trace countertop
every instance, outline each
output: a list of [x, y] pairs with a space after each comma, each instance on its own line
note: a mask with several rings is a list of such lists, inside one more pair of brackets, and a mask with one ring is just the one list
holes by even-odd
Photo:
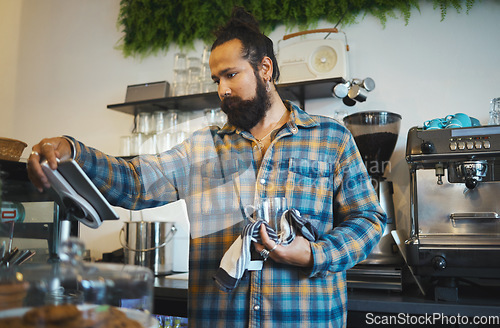
[[174, 275], [156, 277], [154, 284], [154, 290], [155, 298], [171, 298], [187, 300], [188, 292], [188, 273], [179, 273]]
[[407, 313], [419, 315], [438, 313], [451, 316], [459, 314], [463, 316], [474, 316], [499, 315], [500, 311], [500, 294], [491, 293], [489, 296], [482, 295], [477, 297], [470, 297], [461, 299], [457, 302], [445, 301], [436, 301], [428, 297], [424, 297], [416, 288], [412, 288], [403, 292], [391, 292], [380, 290], [357, 289], [348, 291], [348, 311], [387, 313]]
[[180, 273], [167, 276], [156, 277], [154, 283], [154, 305], [153, 312], [157, 314], [173, 316], [187, 317], [188, 282], [188, 273]]
[[[450, 316], [456, 315], [467, 316], [498, 316], [500, 312], [500, 293], [493, 289], [486, 293], [477, 294], [460, 299], [458, 302], [436, 301], [429, 297], [424, 297], [416, 286], [407, 288], [400, 292], [381, 290], [359, 289], [348, 288], [348, 312], [357, 313], [383, 313], [394, 314], [405, 313], [419, 315], [438, 313]], [[154, 291], [155, 295], [155, 313], [160, 314], [187, 316], [187, 305], [188, 289], [187, 273], [156, 278]], [[175, 313], [164, 313], [162, 312], [175, 311]]]

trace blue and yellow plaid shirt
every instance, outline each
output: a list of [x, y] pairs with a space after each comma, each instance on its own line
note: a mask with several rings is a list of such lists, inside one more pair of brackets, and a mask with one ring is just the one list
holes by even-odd
[[[291, 113], [289, 121], [275, 134], [271, 145], [263, 157], [254, 137], [227, 124], [224, 128], [208, 127], [196, 132], [181, 144], [162, 154], [140, 156], [128, 161], [106, 155], [75, 141], [75, 158], [111, 204], [131, 209], [138, 209], [159, 206], [180, 199], [186, 199], [191, 229], [189, 272], [189, 326], [194, 327], [345, 327], [347, 299], [345, 271], [366, 257], [379, 240], [385, 227], [386, 217], [380, 206], [353, 138], [346, 128], [331, 118], [309, 115], [290, 102], [285, 102]], [[253, 204], [258, 197], [287, 197], [290, 206], [299, 210], [303, 218], [311, 221], [321, 235], [320, 240], [311, 244], [314, 260], [313, 268], [301, 268], [266, 260], [261, 271], [247, 272], [236, 289], [229, 293], [219, 290], [212, 279], [225, 252], [240, 234], [247, 221], [245, 207]]]

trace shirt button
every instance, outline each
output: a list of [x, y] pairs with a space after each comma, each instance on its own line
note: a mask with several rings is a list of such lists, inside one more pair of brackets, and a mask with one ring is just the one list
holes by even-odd
[[295, 133], [299, 130], [295, 127], [294, 127], [291, 129], [293, 133]]
[[266, 183], [266, 181], [263, 177], [261, 180], [260, 178], [260, 183], [263, 185], [267, 184]]
[[253, 309], [256, 311], [260, 310], [260, 305], [254, 305]]

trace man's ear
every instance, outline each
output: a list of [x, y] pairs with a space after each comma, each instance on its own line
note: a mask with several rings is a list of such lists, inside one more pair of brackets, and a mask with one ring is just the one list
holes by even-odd
[[261, 62], [260, 68], [260, 72], [261, 76], [264, 80], [264, 81], [268, 81], [273, 82], [272, 80], [273, 72], [273, 65], [272, 61], [269, 57], [265, 56], [264, 56]]

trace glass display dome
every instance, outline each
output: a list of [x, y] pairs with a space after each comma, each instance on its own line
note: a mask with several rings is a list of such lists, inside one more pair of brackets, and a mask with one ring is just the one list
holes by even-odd
[[[139, 266], [101, 263], [91, 263], [80, 261], [84, 248], [82, 242], [74, 237], [62, 243], [61, 261], [54, 263], [39, 265], [24, 265], [4, 271], [1, 282], [1, 290], [10, 290], [11, 294], [0, 293], [0, 324], [2, 328], [2, 320], [22, 320], [23, 327], [30, 327], [30, 322], [37, 324], [32, 327], [52, 327], [57, 313], [73, 313], [74, 317], [62, 316], [68, 320], [82, 320], [82, 325], [72, 322], [70, 327], [87, 327], [89, 320], [98, 320], [92, 326], [100, 327], [99, 321], [103, 323], [104, 318], [109, 319], [130, 321], [122, 327], [157, 327], [152, 312], [153, 303], [154, 277], [153, 272], [148, 268]], [[60, 327], [67, 327], [71, 324], [67, 322]]]

